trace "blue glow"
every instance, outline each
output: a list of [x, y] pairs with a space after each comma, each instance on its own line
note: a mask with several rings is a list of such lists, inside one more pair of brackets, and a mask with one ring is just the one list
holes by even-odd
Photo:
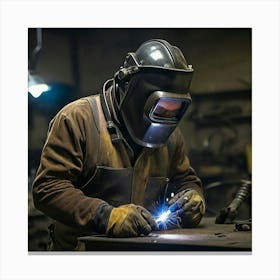
[[164, 212], [156, 219], [157, 224], [158, 223], [165, 222], [168, 218], [171, 213], [171, 212], [172, 211], [168, 210]]
[[177, 211], [172, 212], [172, 210], [165, 204], [164, 204], [157, 207], [157, 210], [153, 216], [160, 230], [165, 230], [175, 228], [180, 228], [179, 219], [178, 214], [180, 213]]
[[166, 204], [159, 204], [158, 203], [157, 208], [153, 215], [156, 222], [160, 230], [166, 229], [167, 227], [168, 218], [171, 213]]

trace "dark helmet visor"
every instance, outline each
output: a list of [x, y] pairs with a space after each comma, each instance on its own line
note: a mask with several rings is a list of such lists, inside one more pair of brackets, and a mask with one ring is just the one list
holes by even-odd
[[173, 123], [174, 124], [178, 123], [188, 108], [191, 102], [191, 99], [189, 94], [183, 97], [177, 94], [167, 92], [155, 91], [150, 97], [147, 101], [145, 106], [146, 110], [146, 114], [152, 122], [167, 124]]
[[153, 115], [157, 118], [167, 119], [171, 118], [172, 119], [176, 119], [179, 117], [180, 113], [185, 106], [184, 107], [184, 102], [178, 101], [176, 100], [160, 99], [155, 106], [153, 111]]

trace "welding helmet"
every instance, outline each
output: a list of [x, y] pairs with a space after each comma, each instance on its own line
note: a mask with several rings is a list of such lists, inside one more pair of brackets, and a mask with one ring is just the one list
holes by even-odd
[[193, 72], [192, 66], [188, 65], [180, 49], [175, 46], [170, 45], [167, 41], [159, 39], [153, 39], [142, 44], [135, 53], [128, 53], [123, 66], [117, 72], [114, 77], [118, 110], [129, 133], [133, 141], [141, 146], [154, 148], [163, 146], [167, 141], [169, 136], [174, 130], [183, 116], [191, 102], [191, 97], [189, 93], [189, 89]]

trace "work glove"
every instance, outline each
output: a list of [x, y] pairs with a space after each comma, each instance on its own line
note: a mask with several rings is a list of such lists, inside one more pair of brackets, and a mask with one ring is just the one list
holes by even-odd
[[198, 192], [193, 189], [188, 189], [180, 192], [175, 195], [169, 202], [169, 208], [173, 212], [177, 213], [177, 220], [179, 224], [182, 228], [188, 228], [197, 226], [200, 222], [205, 212], [205, 202]]
[[147, 235], [153, 230], [157, 230], [157, 225], [154, 219], [148, 210], [141, 206], [132, 204], [126, 204], [128, 205], [123, 205], [116, 208], [113, 208], [111, 212], [106, 230], [106, 235], [114, 237], [134, 237], [142, 235]]
[[134, 237], [142, 235], [147, 235], [153, 230], [157, 230], [158, 227], [154, 219], [148, 210], [141, 206], [132, 204], [123, 205], [115, 208], [110, 205], [106, 203], [102, 203], [98, 208], [93, 219], [93, 224], [97, 231], [111, 237]]

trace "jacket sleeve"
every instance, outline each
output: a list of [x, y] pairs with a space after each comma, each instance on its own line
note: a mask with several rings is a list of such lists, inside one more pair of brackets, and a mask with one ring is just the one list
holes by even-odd
[[171, 170], [170, 183], [176, 193], [186, 189], [193, 189], [197, 191], [201, 196], [204, 200], [204, 195], [202, 187], [202, 183], [200, 179], [197, 175], [194, 169], [191, 167], [190, 162], [186, 154], [185, 143], [181, 132], [178, 127], [171, 137], [170, 145], [172, 145], [171, 149], [173, 152], [171, 158]]
[[70, 226], [79, 227], [91, 228], [92, 224], [92, 219], [98, 207], [106, 202], [99, 199], [85, 196], [82, 191], [77, 188], [77, 183], [82, 173], [85, 157], [86, 143], [88, 135], [91, 128], [91, 112], [86, 101], [76, 101], [68, 105], [57, 114], [55, 118], [51, 121], [46, 141], [42, 151], [40, 164], [33, 184], [33, 198], [35, 207], [50, 217], [63, 223]]

